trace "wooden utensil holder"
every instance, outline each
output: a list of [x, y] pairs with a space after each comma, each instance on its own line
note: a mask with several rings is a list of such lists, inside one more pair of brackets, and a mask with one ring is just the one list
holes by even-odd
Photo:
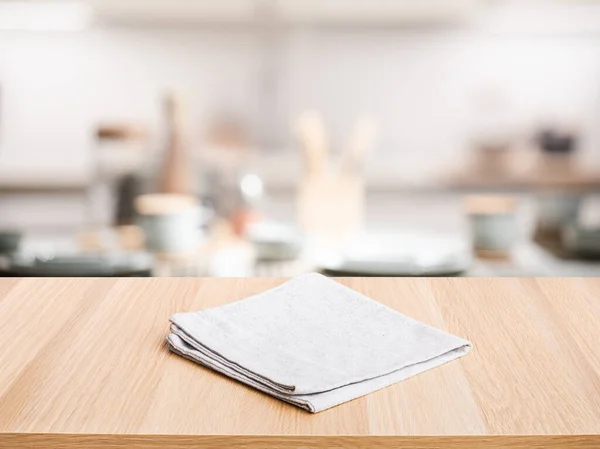
[[356, 175], [346, 175], [332, 176], [324, 174], [307, 174], [300, 182], [297, 193], [297, 209], [299, 226], [310, 235], [318, 238], [322, 238], [332, 243], [340, 243], [355, 235], [363, 229], [365, 192], [363, 177]]

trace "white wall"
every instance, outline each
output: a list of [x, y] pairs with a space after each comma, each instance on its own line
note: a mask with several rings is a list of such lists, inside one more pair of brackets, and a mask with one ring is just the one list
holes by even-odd
[[[583, 148], [591, 160], [598, 160], [600, 119], [600, 34], [562, 35], [492, 34], [471, 30], [402, 32], [390, 30], [291, 30], [280, 36], [281, 76], [272, 123], [282, 147], [293, 147], [293, 140], [286, 140], [288, 121], [302, 109], [313, 106], [324, 111], [336, 150], [343, 145], [354, 119], [362, 112], [370, 112], [378, 118], [383, 132], [379, 147], [370, 164], [371, 177], [414, 178], [458, 162], [464, 157], [477, 111], [474, 107], [475, 92], [490, 85], [499, 86], [511, 103], [510, 115], [524, 128], [543, 116], [576, 117], [584, 137]], [[198, 147], [205, 118], [222, 103], [260, 123], [262, 114], [259, 90], [264, 62], [258, 36], [250, 30], [211, 31], [143, 30], [97, 30], [79, 33], [0, 33], [0, 84], [2, 91], [0, 122], [0, 173], [28, 173], [39, 170], [59, 173], [64, 177], [80, 177], [86, 174], [93, 149], [93, 127], [99, 120], [140, 120], [159, 127], [159, 97], [164, 88], [175, 87], [188, 93], [193, 136]], [[288, 168], [276, 162], [270, 176], [289, 182]]]
[[41, 167], [74, 173], [87, 169], [94, 146], [94, 126], [101, 121], [127, 121], [144, 122], [159, 127], [160, 96], [166, 89], [175, 88], [184, 92], [188, 98], [190, 122], [196, 126], [202, 123], [204, 114], [217, 104], [225, 103], [253, 110], [256, 63], [256, 43], [243, 33], [189, 32], [165, 31], [157, 32], [91, 31], [82, 33], [0, 33], [0, 83], [3, 93], [0, 144], [0, 163], [4, 168], [27, 169]]
[[360, 110], [370, 111], [379, 118], [383, 134], [381, 145], [387, 151], [371, 163], [378, 164], [378, 169], [402, 173], [406, 175], [427, 170], [433, 166], [455, 165], [465, 153], [476, 116], [475, 98], [478, 91], [494, 85], [507, 94], [509, 114], [515, 124], [523, 130], [545, 117], [575, 119], [581, 127], [586, 141], [581, 144], [587, 152], [594, 150], [597, 158], [600, 148], [600, 140], [590, 141], [594, 130], [600, 128], [600, 38], [494, 36], [473, 34], [436, 33], [429, 36], [418, 35], [360, 34], [334, 33], [316, 38], [309, 44], [296, 39], [292, 64], [293, 94], [291, 110], [299, 110], [305, 104], [314, 104], [321, 108], [334, 125], [339, 141]]

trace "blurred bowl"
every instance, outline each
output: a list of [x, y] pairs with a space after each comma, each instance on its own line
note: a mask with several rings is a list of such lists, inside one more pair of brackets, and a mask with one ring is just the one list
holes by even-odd
[[246, 231], [246, 236], [253, 246], [258, 260], [292, 260], [297, 258], [301, 255], [304, 245], [304, 240], [301, 232], [296, 227], [272, 222], [258, 222], [250, 225]]
[[560, 194], [546, 194], [539, 197], [538, 202], [538, 221], [541, 227], [545, 229], [558, 229], [576, 222], [578, 218], [580, 207], [583, 199], [581, 195], [575, 194]]
[[561, 234], [561, 241], [564, 248], [577, 255], [584, 257], [600, 257], [600, 228], [586, 228], [574, 224], [564, 228]]

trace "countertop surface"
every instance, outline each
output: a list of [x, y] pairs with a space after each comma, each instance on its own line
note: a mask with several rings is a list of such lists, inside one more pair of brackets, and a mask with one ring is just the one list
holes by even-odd
[[281, 402], [170, 353], [165, 344], [170, 314], [198, 310], [234, 301], [277, 285], [285, 279], [220, 279], [208, 278], [134, 279], [0, 279], [0, 448], [118, 448], [277, 447], [383, 447], [440, 448], [553, 447], [600, 448], [600, 279], [572, 279], [342, 278], [341, 282], [397, 310], [426, 323], [471, 340], [475, 346], [467, 356], [374, 393], [315, 415]]

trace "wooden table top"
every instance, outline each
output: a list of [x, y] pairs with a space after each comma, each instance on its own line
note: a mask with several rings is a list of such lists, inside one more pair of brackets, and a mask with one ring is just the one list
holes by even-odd
[[169, 353], [165, 344], [169, 316], [176, 312], [193, 311], [234, 301], [282, 283], [284, 279], [134, 279], [0, 279], [0, 448], [96, 448], [299, 447], [396, 447], [429, 448], [556, 447], [599, 448], [600, 440], [600, 279], [473, 279], [343, 278], [340, 282], [421, 321], [471, 340], [475, 348], [466, 356], [379, 391], [315, 415], [279, 401]]

